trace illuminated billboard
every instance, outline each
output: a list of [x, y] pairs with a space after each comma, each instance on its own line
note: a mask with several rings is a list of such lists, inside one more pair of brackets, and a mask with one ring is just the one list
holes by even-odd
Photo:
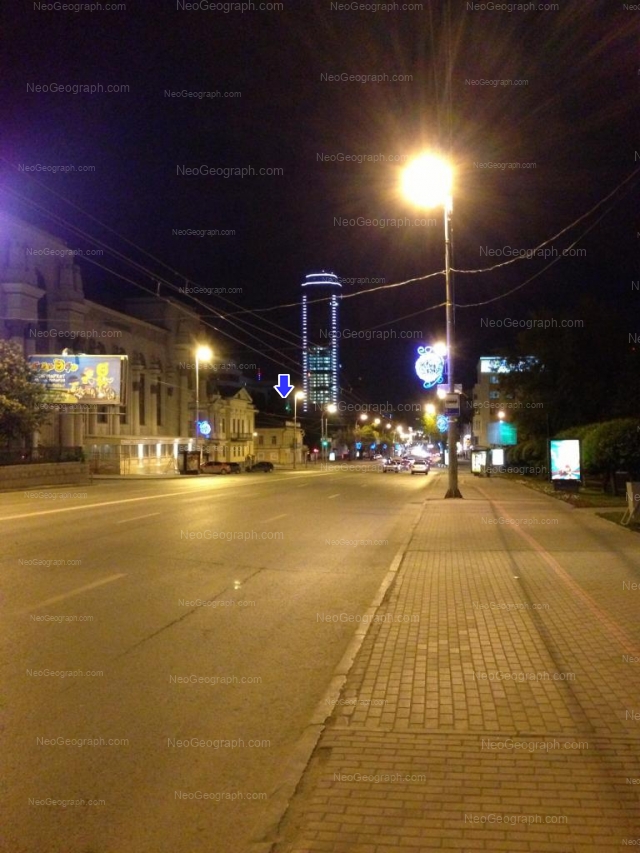
[[576, 439], [563, 439], [561, 440], [550, 440], [551, 481], [581, 481], [580, 450], [580, 440]]
[[487, 426], [488, 443], [503, 446], [512, 446], [518, 444], [517, 433], [517, 428], [514, 424], [503, 421], [489, 423]]
[[97, 406], [108, 405], [120, 406], [125, 404], [125, 369], [128, 357], [119, 355], [63, 355], [48, 354], [28, 356], [28, 361], [34, 372], [34, 380], [45, 387], [47, 403], [74, 405], [78, 403], [92, 404]]

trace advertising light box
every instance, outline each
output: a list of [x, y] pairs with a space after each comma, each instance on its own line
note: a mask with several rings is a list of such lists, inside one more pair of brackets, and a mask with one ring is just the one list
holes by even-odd
[[119, 355], [46, 355], [29, 355], [28, 360], [35, 374], [35, 381], [46, 388], [47, 402], [52, 403], [73, 405], [79, 403], [100, 406], [107, 405], [120, 406], [125, 404], [125, 369], [128, 357]]
[[486, 466], [487, 452], [483, 450], [481, 451], [472, 451], [471, 458], [471, 467], [472, 473], [477, 474], [483, 473]]
[[517, 444], [517, 427], [513, 424], [502, 421], [488, 424], [487, 429], [488, 440], [490, 444], [506, 446], [512, 446]]
[[577, 481], [581, 480], [580, 448], [580, 440], [576, 439], [564, 439], [560, 440], [550, 440], [551, 481]]

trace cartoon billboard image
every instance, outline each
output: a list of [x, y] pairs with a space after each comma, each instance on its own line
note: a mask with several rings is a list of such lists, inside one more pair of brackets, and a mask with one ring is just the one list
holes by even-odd
[[550, 440], [551, 481], [558, 480], [580, 481], [581, 477], [580, 454], [580, 441], [576, 439]]
[[66, 404], [88, 403], [98, 406], [107, 405], [124, 406], [126, 356], [98, 355], [31, 355], [28, 359], [33, 370], [35, 381], [45, 386], [47, 393], [47, 399], [49, 403]]

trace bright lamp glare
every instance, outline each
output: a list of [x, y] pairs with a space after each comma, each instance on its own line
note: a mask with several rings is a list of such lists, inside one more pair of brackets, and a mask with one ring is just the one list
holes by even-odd
[[213, 357], [213, 352], [211, 348], [205, 345], [198, 347], [196, 351], [196, 357], [198, 361], [206, 362], [210, 362]]
[[452, 195], [453, 173], [451, 168], [446, 161], [436, 156], [427, 154], [419, 157], [412, 161], [405, 169], [402, 174], [402, 190], [405, 197], [418, 206], [428, 208], [444, 206]]

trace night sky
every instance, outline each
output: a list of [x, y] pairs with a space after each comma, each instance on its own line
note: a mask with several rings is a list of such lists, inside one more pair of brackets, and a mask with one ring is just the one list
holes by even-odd
[[[623, 318], [618, 346], [627, 346], [627, 332], [640, 332], [639, 294], [630, 285], [638, 277], [638, 170], [640, 166], [640, 6], [626, 11], [622, 2], [560, 1], [558, 11], [479, 11], [466, 2], [423, 3], [423, 11], [339, 11], [326, 2], [284, 0], [282, 11], [181, 10], [176, 2], [127, 2], [125, 11], [37, 11], [38, 3], [4, 3], [0, 206], [66, 239], [71, 247], [88, 248], [98, 239], [125, 257], [105, 253], [99, 263], [136, 283], [125, 282], [98, 266], [82, 262], [88, 296], [117, 308], [145, 289], [175, 296], [171, 286], [240, 287], [243, 292], [230, 297], [200, 296], [217, 331], [211, 336], [222, 356], [260, 364], [266, 382], [299, 366], [299, 306], [248, 313], [300, 301], [300, 284], [307, 273], [326, 270], [347, 278], [395, 282], [440, 271], [444, 265], [442, 210], [418, 211], [398, 195], [399, 162], [325, 162], [318, 155], [383, 155], [393, 159], [436, 148], [455, 163], [454, 218], [455, 268], [482, 269], [508, 258], [482, 255], [482, 248], [529, 250], [601, 205], [552, 245], [560, 252], [578, 238], [585, 255], [561, 260], [511, 295], [480, 307], [461, 307], [502, 295], [543, 270], [554, 256], [521, 261], [491, 272], [456, 275], [458, 381], [473, 383], [478, 356], [493, 354], [513, 339], [513, 331], [481, 327], [481, 319], [526, 318], [542, 308], [557, 317], [574, 317], [581, 296], [591, 295]], [[341, 341], [344, 399], [370, 403], [420, 400], [420, 384], [412, 370], [417, 342], [400, 339], [400, 331], [424, 331], [424, 344], [444, 336], [444, 308], [425, 310], [444, 301], [444, 276], [352, 298], [374, 284], [345, 284], [340, 326], [351, 330], [394, 329], [398, 337], [385, 343]], [[438, 218], [435, 227], [339, 226], [335, 219], [414, 217]], [[176, 167], [275, 167], [281, 174], [248, 176], [178, 175]], [[28, 91], [28, 85], [101, 84], [106, 91], [92, 94]], [[19, 172], [18, 165], [96, 166], [90, 173]], [[329, 81], [321, 75], [411, 75], [410, 81]], [[171, 235], [173, 229], [230, 229], [236, 235], [203, 237]], [[193, 98], [165, 96], [165, 92], [237, 92], [241, 97]], [[109, 84], [129, 85], [129, 92], [107, 93]], [[471, 81], [528, 81], [495, 86]], [[521, 168], [497, 168], [482, 164], [521, 164]], [[630, 178], [604, 205], [603, 199]]]

